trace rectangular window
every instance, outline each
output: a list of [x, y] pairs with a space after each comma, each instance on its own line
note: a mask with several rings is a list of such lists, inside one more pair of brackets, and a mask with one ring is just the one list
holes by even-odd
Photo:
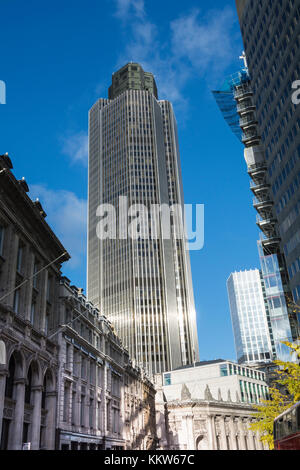
[[52, 281], [52, 277], [50, 276], [48, 276], [47, 289], [47, 301], [50, 302], [51, 300]]
[[89, 427], [92, 428], [93, 428], [93, 418], [94, 412], [93, 408], [94, 400], [92, 399], [90, 399], [89, 414]]
[[15, 313], [19, 313], [19, 309], [20, 295], [20, 289], [17, 289], [14, 294], [14, 298], [13, 309]]
[[17, 270], [20, 274], [22, 272], [22, 268], [23, 254], [24, 248], [20, 241], [19, 244], [17, 258]]
[[92, 362], [90, 362], [90, 383], [93, 385], [95, 385], [95, 367], [96, 367], [94, 363]]
[[69, 420], [69, 415], [70, 397], [70, 384], [68, 383], [66, 383], [64, 389], [64, 401], [63, 418], [64, 422], [68, 422]]
[[49, 313], [46, 313], [45, 320], [45, 334], [47, 335], [49, 331]]
[[170, 385], [171, 385], [171, 374], [169, 373], [167, 374], [165, 374], [164, 377], [164, 384], [165, 386]]
[[75, 425], [76, 421], [76, 392], [72, 392], [72, 425]]
[[68, 343], [66, 343], [66, 362], [65, 366], [67, 370], [71, 370], [71, 365], [72, 367], [71, 360], [71, 345]]
[[30, 321], [33, 326], [35, 321], [36, 303], [34, 301], [31, 306], [31, 312]]
[[228, 371], [227, 364], [222, 365], [220, 367], [220, 371], [221, 377], [228, 376]]
[[33, 287], [37, 289], [38, 287], [38, 277], [37, 273], [39, 268], [37, 261], [35, 259], [34, 263], [33, 272]]
[[101, 430], [101, 403], [99, 400], [97, 404], [98, 410], [98, 430]]
[[106, 406], [107, 414], [107, 431], [110, 431], [111, 425], [110, 421], [111, 419], [110, 411], [111, 409], [110, 405], [110, 401], [108, 401]]
[[82, 379], [86, 379], [86, 362], [84, 358], [82, 356], [81, 363], [81, 377]]
[[3, 226], [1, 224], [0, 226], [0, 255], [3, 255], [4, 239], [4, 234], [5, 230]]
[[119, 431], [119, 410], [117, 409], [113, 409], [113, 431], [114, 433], [118, 433]]
[[84, 421], [85, 413], [85, 395], [81, 395], [81, 426], [84, 426], [85, 425]]

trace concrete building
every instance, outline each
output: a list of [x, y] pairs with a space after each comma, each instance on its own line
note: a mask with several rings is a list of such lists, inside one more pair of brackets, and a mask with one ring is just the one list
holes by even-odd
[[69, 255], [45, 221], [45, 213], [39, 201], [33, 202], [27, 195], [28, 187], [24, 179], [18, 181], [11, 172], [12, 164], [8, 155], [1, 155], [0, 160], [0, 319], [0, 423], [1, 449], [19, 450], [25, 447], [33, 450], [42, 449], [148, 449], [156, 447], [155, 412], [155, 389], [143, 371], [135, 366], [114, 330], [112, 325], [83, 295], [82, 290], [70, 285], [70, 281], [61, 275], [61, 263], [69, 259]]
[[[256, 175], [254, 182], [257, 187], [255, 197], [260, 192], [261, 196], [268, 196], [255, 201], [260, 213], [265, 212], [269, 217], [260, 217], [258, 222], [262, 230], [269, 230], [270, 236], [266, 244], [284, 256], [289, 278], [289, 284], [294, 300], [298, 302], [300, 295], [300, 266], [299, 262], [300, 250], [299, 176], [300, 164], [300, 107], [292, 101], [292, 96], [294, 91], [292, 87], [294, 81], [299, 80], [300, 74], [300, 6], [298, 1], [285, 0], [266, 2], [247, 0], [236, 0], [237, 8], [251, 82], [251, 89], [248, 95], [256, 114], [255, 121], [257, 121], [255, 136], [256, 145], [262, 145], [248, 151], [249, 163], [252, 158], [252, 170]], [[247, 90], [241, 90], [242, 105], [248, 102], [245, 95]], [[293, 337], [297, 336], [296, 325], [292, 320], [291, 325]], [[253, 127], [245, 133], [250, 137]], [[264, 186], [259, 188], [259, 176]], [[249, 115], [245, 116], [249, 122]]]
[[0, 280], [0, 347], [1, 353], [0, 376], [0, 423], [1, 449], [21, 450], [25, 443], [31, 443], [31, 449], [54, 449], [55, 442], [57, 391], [58, 348], [56, 342], [48, 337], [55, 325], [61, 263], [70, 257], [45, 221], [45, 213], [39, 201], [34, 202], [27, 196], [28, 188], [25, 179], [17, 180], [11, 172], [12, 164], [8, 156], [3, 154], [0, 158]]
[[[184, 202], [183, 195], [176, 121], [171, 103], [167, 101], [158, 101], [154, 75], [144, 72], [140, 64], [130, 63], [114, 74], [109, 93], [110, 99], [99, 99], [89, 111], [89, 169], [88, 236], [88, 297], [113, 323], [124, 344], [139, 364], [144, 364], [150, 374], [178, 367], [199, 359], [197, 331], [189, 255], [183, 238], [177, 237], [181, 232], [180, 222]], [[151, 230], [142, 231], [135, 237], [130, 235], [129, 219], [148, 210], [155, 204], [169, 208], [177, 203], [180, 212], [169, 212], [170, 236], [165, 231], [160, 215], [156, 214]], [[99, 224], [108, 214], [107, 223], [117, 222], [110, 232], [106, 229], [104, 238], [99, 237]], [[144, 219], [148, 225], [148, 215]]]
[[268, 390], [264, 372], [253, 369], [252, 367], [242, 366], [230, 361], [220, 359], [196, 363], [194, 367], [191, 366], [182, 368], [162, 374], [164, 391], [166, 397], [168, 401], [178, 398], [183, 384], [187, 385], [192, 396], [200, 397], [204, 397], [208, 386], [212, 395], [220, 400], [226, 401], [229, 397], [229, 401], [248, 403], [258, 403], [263, 399], [267, 398], [268, 394]]
[[264, 450], [258, 434], [249, 429], [249, 425], [254, 421], [256, 412], [253, 408], [253, 404], [268, 396], [268, 389], [264, 373], [248, 367], [241, 367], [234, 363], [220, 359], [196, 364], [196, 366], [183, 368], [156, 376], [156, 406], [157, 436], [159, 440], [159, 448], [163, 449], [186, 450]]

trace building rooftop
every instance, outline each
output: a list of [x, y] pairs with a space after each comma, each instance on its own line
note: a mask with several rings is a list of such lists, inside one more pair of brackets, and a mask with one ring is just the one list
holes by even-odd
[[[214, 364], [220, 363], [227, 362], [227, 360], [223, 359], [217, 359], [213, 360], [196, 362], [195, 364], [191, 365], [190, 364], [185, 366], [180, 367], [173, 370], [172, 372], [175, 371], [183, 369], [194, 368], [192, 367], [197, 367]], [[233, 361], [228, 361], [230, 362], [232, 362]]]
[[128, 63], [112, 75], [112, 84], [109, 88], [108, 93], [109, 99], [114, 99], [123, 93], [128, 90], [134, 90], [147, 91], [151, 93], [158, 99], [157, 88], [155, 80], [153, 74], [149, 72], [145, 72], [140, 64], [133, 62]]

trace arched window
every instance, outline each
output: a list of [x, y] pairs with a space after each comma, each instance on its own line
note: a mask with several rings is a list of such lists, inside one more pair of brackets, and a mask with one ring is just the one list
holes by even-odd
[[16, 367], [14, 356], [12, 355], [10, 359], [9, 366], [9, 373], [7, 378], [6, 379], [5, 397], [9, 398], [13, 398], [13, 391], [15, 372], [15, 365]]
[[25, 402], [26, 404], [30, 404], [31, 396], [32, 378], [32, 367], [30, 364], [30, 367], [28, 371], [27, 380], [25, 387]]
[[44, 409], [46, 408], [46, 399], [47, 383], [47, 374], [45, 374], [44, 379], [42, 393], [41, 408]]

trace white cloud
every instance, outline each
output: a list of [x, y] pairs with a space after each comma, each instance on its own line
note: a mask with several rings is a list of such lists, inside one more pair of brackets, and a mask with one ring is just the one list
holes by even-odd
[[174, 20], [171, 24], [172, 38], [171, 37], [173, 57], [177, 59], [187, 59], [192, 67], [196, 69], [198, 73], [205, 74], [211, 71], [211, 68], [216, 69], [224, 69], [230, 64], [233, 58], [234, 51], [231, 30], [235, 20], [235, 16], [232, 8], [226, 8], [222, 10], [212, 10], [205, 17], [201, 16], [199, 11], [195, 11], [187, 15]]
[[126, 46], [119, 59], [118, 66], [122, 66], [129, 61], [139, 62], [145, 69], [154, 73], [158, 86], [160, 97], [168, 99], [177, 105], [186, 105], [184, 90], [189, 80], [195, 76], [209, 80], [215, 80], [217, 73], [221, 74], [232, 61], [236, 55], [235, 44], [235, 38], [232, 34], [232, 29], [236, 21], [236, 16], [231, 8], [227, 8], [220, 10], [211, 10], [203, 16], [198, 9], [171, 21], [169, 25], [169, 34], [164, 36], [163, 42], [160, 37], [158, 27], [150, 20], [145, 11], [144, 2], [140, 1], [142, 16], [133, 6], [134, 0], [117, 0], [117, 15], [126, 25], [125, 35], [131, 37], [131, 41], [126, 41]]
[[73, 162], [78, 162], [87, 165], [88, 159], [88, 137], [87, 132], [81, 131], [79, 132], [62, 138], [62, 150], [63, 154], [67, 155]]
[[30, 197], [34, 200], [38, 197], [47, 215], [46, 220], [72, 257], [68, 264], [68, 268], [72, 270], [80, 267], [85, 270], [86, 242], [87, 212], [87, 201], [79, 198], [72, 192], [64, 190], [55, 190], [49, 189], [43, 185], [30, 185]]
[[126, 21], [127, 20], [129, 16], [133, 15], [139, 18], [143, 18], [145, 14], [144, 5], [144, 0], [116, 0], [116, 13], [115, 15], [122, 20]]

